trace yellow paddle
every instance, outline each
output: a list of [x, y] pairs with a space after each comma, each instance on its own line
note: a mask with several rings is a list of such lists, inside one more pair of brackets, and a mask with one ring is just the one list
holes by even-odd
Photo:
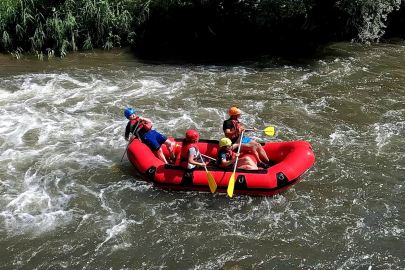
[[212, 175], [207, 169], [206, 165], [201, 153], [200, 152], [200, 157], [203, 163], [204, 163], [204, 167], [206, 171], [207, 175], [207, 177], [210, 189], [213, 194], [216, 191], [217, 187], [217, 185]]
[[[237, 156], [236, 159], [234, 166], [234, 170], [229, 181], [227, 191], [228, 196], [231, 197], [233, 196], [234, 187], [235, 183], [235, 174], [237, 166], [237, 164], [239, 156]], [[242, 143], [243, 135], [244, 131], [241, 132], [240, 142], [239, 144], [237, 153], [239, 154], [240, 152], [240, 148]]]
[[[275, 128], [274, 126], [271, 126], [267, 127], [263, 130], [256, 130], [259, 131], [264, 131], [265, 134], [269, 136], [274, 136], [275, 132]], [[254, 129], [246, 129], [246, 131], [254, 131]]]

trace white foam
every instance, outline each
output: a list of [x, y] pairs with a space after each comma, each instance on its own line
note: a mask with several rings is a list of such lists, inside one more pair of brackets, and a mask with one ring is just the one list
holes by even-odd
[[[2, 226], [5, 234], [28, 234], [66, 227], [79, 234], [87, 234], [86, 230], [91, 230], [89, 237], [96, 237], [96, 256], [86, 256], [90, 269], [100, 255], [127, 250], [138, 244], [130, 240], [129, 234], [146, 233], [145, 240], [158, 248], [165, 247], [162, 256], [180, 255], [176, 259], [190, 255], [186, 242], [191, 239], [204, 239], [201, 224], [216, 228], [213, 239], [225, 238], [234, 241], [279, 241], [286, 244], [298, 242], [313, 246], [322, 232], [340, 216], [339, 209], [346, 205], [343, 193], [353, 208], [364, 204], [354, 192], [344, 192], [353, 187], [340, 184], [345, 180], [353, 180], [352, 185], [362, 184], [365, 193], [370, 191], [372, 171], [359, 172], [341, 159], [352, 158], [361, 165], [361, 157], [354, 156], [368, 154], [361, 149], [379, 150], [386, 155], [397, 146], [404, 134], [403, 109], [401, 96], [393, 91], [383, 106], [397, 105], [386, 109], [370, 98], [370, 105], [365, 110], [372, 110], [365, 127], [344, 118], [347, 112], [340, 112], [340, 103], [363, 93], [368, 87], [367, 81], [360, 80], [358, 89], [344, 89], [350, 75], [361, 69], [363, 74], [374, 69], [361, 66], [354, 59], [333, 57], [304, 67], [290, 65], [259, 68], [224, 66], [186, 66], [144, 65], [141, 69], [121, 67], [74, 69], [59, 74], [56, 68], [51, 74], [26, 74], [14, 77], [7, 84], [10, 90], [0, 89], [0, 168], [2, 173], [0, 198]], [[126, 120], [121, 113], [126, 106], [134, 107], [141, 115], [152, 119], [156, 130], [170, 136], [182, 137], [187, 129], [197, 128], [204, 139], [219, 139], [223, 136], [222, 121], [228, 118], [227, 109], [233, 105], [239, 105], [243, 111], [242, 124], [261, 129], [269, 125], [277, 125], [278, 140], [287, 140], [299, 138], [311, 141], [319, 164], [308, 184], [290, 189], [287, 194], [271, 197], [237, 196], [231, 200], [224, 194], [212, 194], [193, 192], [165, 191], [141, 181], [128, 161], [119, 164], [117, 172], [109, 170], [121, 157], [127, 144], [123, 137]], [[230, 251], [215, 253], [215, 259], [197, 257], [194, 269], [221, 268], [228, 261], [243, 264], [257, 257]], [[355, 241], [360, 234], [370, 238], [366, 221], [358, 219], [344, 233], [347, 249], [357, 248]], [[378, 234], [399, 237], [405, 232], [395, 224], [386, 224]], [[390, 206], [381, 211], [383, 218], [394, 220], [398, 214], [392, 204], [386, 203]], [[322, 200], [325, 183], [334, 192], [329, 200]], [[70, 253], [77, 248], [74, 243], [64, 243], [61, 252]], [[250, 267], [264, 268], [270, 266], [271, 256]], [[207, 241], [198, 247], [204, 251], [212, 242]], [[398, 162], [390, 168], [401, 170], [405, 167]], [[159, 237], [151, 238], [147, 233], [163, 232]], [[146, 226], [138, 226], [146, 221], [154, 225], [152, 230]], [[163, 268], [166, 262], [159, 261], [152, 263]], [[400, 161], [402, 151], [395, 151], [395, 157]], [[335, 268], [340, 267], [341, 259], [336, 259]], [[170, 245], [171, 240], [177, 240], [180, 245]], [[335, 90], [336, 83], [344, 87]], [[389, 177], [389, 171], [385, 171], [383, 177]], [[310, 263], [303, 263], [303, 267], [311, 267]], [[307, 233], [298, 234], [304, 227]], [[263, 141], [269, 139], [255, 135]], [[345, 156], [344, 149], [352, 155]]]
[[[127, 229], [127, 227], [133, 224], [138, 225], [143, 223], [141, 222], [137, 222], [133, 220], [122, 219], [120, 224], [116, 225], [114, 225], [111, 229], [107, 229], [106, 232], [107, 236], [106, 238], [103, 242], [99, 244], [95, 250], [96, 251], [98, 251], [105, 243], [119, 235], [123, 234]], [[124, 243], [124, 245], [127, 245], [129, 243]], [[117, 246], [113, 247], [116, 248], [116, 247]]]

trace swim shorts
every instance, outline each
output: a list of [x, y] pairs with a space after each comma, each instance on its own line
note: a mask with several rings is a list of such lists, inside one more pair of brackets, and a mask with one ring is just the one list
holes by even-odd
[[153, 151], [158, 151], [161, 146], [167, 139], [167, 137], [159, 133], [154, 130], [151, 130], [145, 134], [143, 140], [144, 143]]

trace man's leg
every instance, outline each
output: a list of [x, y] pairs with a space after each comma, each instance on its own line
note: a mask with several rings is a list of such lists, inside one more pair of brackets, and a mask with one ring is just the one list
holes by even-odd
[[240, 166], [239, 164], [239, 160], [238, 163], [238, 169], [254, 170], [258, 170], [258, 168], [255, 162], [248, 156], [238, 159], [240, 160]]
[[261, 144], [255, 141], [251, 141], [251, 142], [256, 143], [257, 149], [258, 152], [261, 158], [261, 160], [262, 160], [266, 163], [270, 162], [269, 161], [269, 159], [265, 151], [261, 145]]
[[255, 157], [258, 160], [258, 164], [262, 163], [261, 158], [260, 160], [259, 154], [257, 150], [257, 146], [253, 144], [249, 143], [250, 144], [244, 144], [244, 142], [241, 146], [241, 151], [246, 152], [251, 152]]
[[163, 153], [163, 151], [160, 145], [162, 145], [161, 144], [157, 142], [157, 140], [156, 136], [161, 135], [153, 130], [150, 130], [145, 136], [145, 142], [148, 146], [154, 153], [156, 157], [157, 157], [166, 164], [168, 164], [168, 163]]
[[170, 154], [171, 159], [174, 160], [175, 160], [176, 157], [173, 151], [173, 149], [172, 142], [168, 139], [166, 139], [164, 143]]
[[155, 151], [155, 155], [162, 161], [166, 164], [168, 164], [168, 163], [163, 153], [163, 151], [161, 147], [159, 149]]

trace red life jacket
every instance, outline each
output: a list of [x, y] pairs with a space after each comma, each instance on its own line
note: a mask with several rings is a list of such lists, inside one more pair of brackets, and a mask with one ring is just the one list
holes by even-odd
[[185, 143], [187, 144], [183, 144], [182, 147], [180, 155], [180, 166], [186, 169], [187, 169], [188, 165], [188, 150], [192, 147], [196, 148], [197, 155], [194, 158], [194, 160], [197, 160], [199, 154], [199, 150], [198, 145], [197, 143]]
[[[222, 151], [218, 151], [216, 164], [220, 167], [227, 167], [223, 165], [222, 160], [222, 153], [223, 153]], [[226, 153], [226, 161], [232, 160], [235, 156], [235, 154], [231, 149], [230, 151]], [[231, 166], [233, 165], [232, 163]]]
[[[241, 123], [236, 119], [230, 119], [226, 121], [232, 121], [233, 127], [229, 130], [232, 131], [239, 130], [240, 126], [241, 128]], [[234, 138], [240, 137], [239, 136], [239, 132], [235, 132], [235, 133], [230, 135], [226, 135], [226, 137], [232, 140]]]
[[144, 128], [147, 132], [148, 131], [152, 129], [152, 123], [144, 120], [140, 120], [138, 116], [135, 120], [130, 121], [131, 127], [130, 131], [131, 130], [133, 130], [134, 135], [135, 134], [140, 131]]

